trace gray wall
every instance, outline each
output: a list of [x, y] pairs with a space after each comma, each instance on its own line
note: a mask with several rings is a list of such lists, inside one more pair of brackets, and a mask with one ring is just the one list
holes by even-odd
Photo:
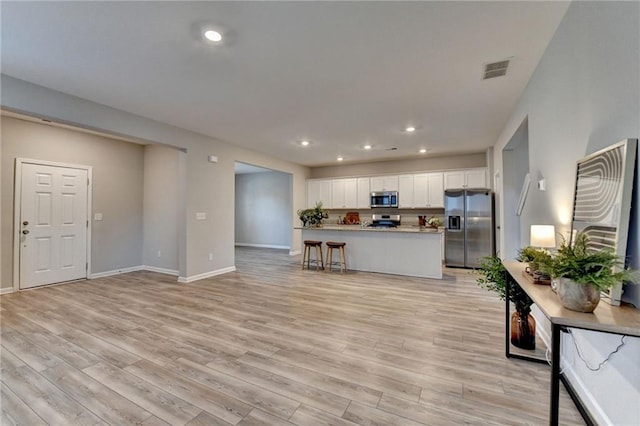
[[143, 237], [143, 206], [142, 202], [143, 188], [144, 146], [85, 133], [2, 116], [2, 185], [1, 189], [2, 227], [2, 289], [13, 286], [13, 242], [14, 174], [16, 157], [82, 165], [93, 166], [93, 189], [92, 212], [103, 214], [103, 221], [92, 221], [91, 272], [96, 273], [141, 265]]
[[[545, 177], [547, 190], [543, 192], [533, 188], [529, 195], [522, 221], [527, 226], [535, 223], [552, 224], [566, 235], [570, 228], [575, 176], [575, 162], [582, 157], [626, 138], [638, 138], [640, 134], [640, 29], [638, 22], [640, 2], [572, 2], [525, 91], [495, 145], [494, 159], [496, 169], [503, 169], [501, 152], [524, 119], [528, 116], [529, 136], [529, 169], [535, 178]], [[564, 337], [565, 372], [594, 412], [600, 424], [640, 424], [638, 401], [640, 393], [640, 338], [627, 338], [625, 346], [598, 372], [590, 372], [576, 354], [570, 337]], [[597, 333], [575, 332], [583, 355], [592, 365], [596, 365], [607, 357], [620, 343], [620, 336]], [[629, 236], [630, 258], [633, 268], [640, 269], [640, 242], [638, 236], [640, 213], [636, 197]], [[638, 288], [627, 288], [623, 298], [640, 307]], [[548, 333], [548, 324], [540, 320], [538, 329]], [[523, 246], [529, 244], [528, 237], [523, 235], [520, 242]], [[640, 175], [636, 175], [635, 188], [640, 187]]]
[[315, 167], [311, 169], [311, 178], [326, 178], [352, 176], [365, 176], [398, 173], [407, 173], [462, 168], [487, 167], [487, 159], [485, 153], [477, 153], [475, 154], [465, 154], [450, 156], [431, 157], [416, 159], [411, 159], [352, 164], [348, 164], [336, 166]]
[[235, 178], [235, 241], [237, 245], [266, 246], [276, 248], [290, 248], [292, 223], [291, 206], [291, 175], [278, 172], [266, 172], [262, 173], [238, 174]]
[[[180, 148], [186, 151], [181, 170], [185, 177], [179, 180], [184, 186], [184, 219], [179, 225], [180, 244], [179, 257], [180, 279], [189, 280], [229, 270], [235, 266], [234, 249], [234, 199], [235, 175], [234, 166], [237, 161], [291, 174], [293, 178], [292, 213], [306, 205], [306, 180], [310, 174], [308, 168], [229, 144], [207, 136], [135, 115], [4, 75], [1, 75], [2, 97], [0, 101], [5, 109], [37, 117], [46, 117], [55, 121], [101, 132]], [[301, 231], [291, 229], [292, 252], [300, 252]], [[216, 155], [219, 159], [218, 163], [208, 163], [207, 155]], [[196, 220], [196, 212], [206, 213], [206, 220]], [[142, 203], [142, 194], [138, 202]], [[3, 224], [6, 220], [3, 213]]]
[[176, 149], [155, 145], [147, 145], [144, 149], [144, 196], [143, 200], [144, 218], [144, 226], [143, 265], [164, 269], [178, 273], [179, 266], [178, 257], [178, 232], [180, 210], [184, 210], [184, 205], [180, 200], [181, 196], [180, 185], [180, 158], [184, 153]]

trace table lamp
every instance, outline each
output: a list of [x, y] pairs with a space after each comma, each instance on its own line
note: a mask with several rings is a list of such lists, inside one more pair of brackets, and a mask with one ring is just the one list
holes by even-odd
[[532, 247], [547, 248], [555, 248], [556, 246], [555, 229], [554, 225], [531, 225], [530, 232], [530, 244]]

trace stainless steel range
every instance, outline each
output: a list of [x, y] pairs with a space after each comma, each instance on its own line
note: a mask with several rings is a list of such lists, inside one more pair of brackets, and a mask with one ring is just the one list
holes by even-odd
[[395, 228], [401, 224], [401, 216], [398, 214], [372, 214], [372, 223], [368, 225], [369, 227], [380, 228]]

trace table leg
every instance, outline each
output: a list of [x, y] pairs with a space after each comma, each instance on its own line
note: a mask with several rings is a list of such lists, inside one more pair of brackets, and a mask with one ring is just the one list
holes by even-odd
[[551, 347], [552, 354], [551, 367], [550, 415], [549, 422], [550, 426], [558, 426], [559, 410], [559, 396], [560, 374], [560, 355], [561, 347], [560, 349], [561, 337], [561, 326], [553, 323], [551, 325], [552, 338]]

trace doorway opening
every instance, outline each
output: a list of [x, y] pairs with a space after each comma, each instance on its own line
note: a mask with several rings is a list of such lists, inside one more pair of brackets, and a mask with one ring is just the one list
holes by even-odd
[[517, 213], [520, 196], [525, 179], [529, 171], [529, 143], [528, 118], [525, 118], [502, 151], [503, 174], [502, 178], [503, 186], [503, 211], [501, 228], [503, 239], [501, 254], [504, 259], [516, 259], [518, 250], [522, 245], [522, 239], [523, 232], [520, 217]]
[[235, 246], [287, 250], [287, 255], [292, 245], [293, 207], [293, 176], [289, 173], [282, 172], [240, 162], [235, 162]]

